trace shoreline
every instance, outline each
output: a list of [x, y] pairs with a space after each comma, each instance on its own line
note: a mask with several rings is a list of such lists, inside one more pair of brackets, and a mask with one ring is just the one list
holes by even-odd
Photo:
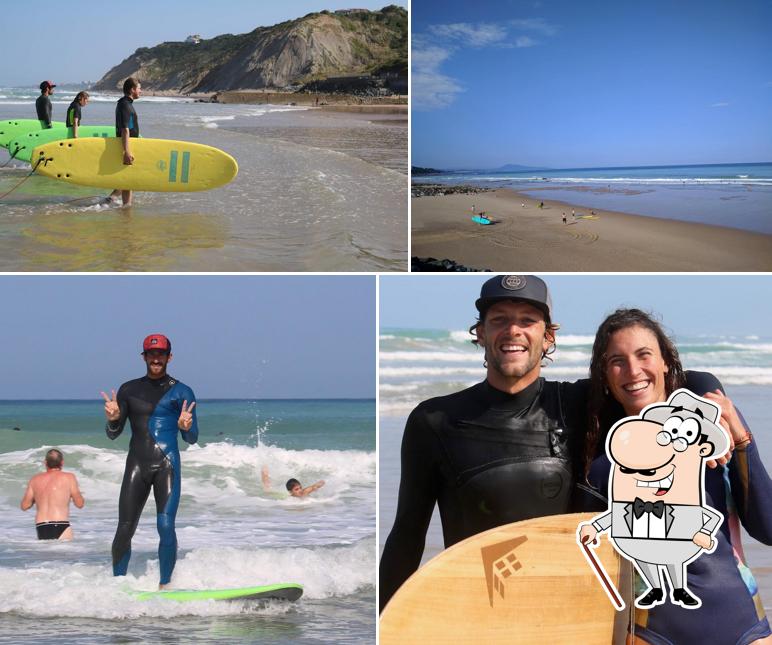
[[233, 90], [186, 94], [175, 91], [156, 90], [143, 92], [147, 96], [167, 97], [193, 100], [197, 102], [224, 104], [266, 104], [317, 107], [326, 111], [347, 111], [367, 113], [408, 114], [408, 97], [404, 95], [394, 96], [374, 97], [335, 93], [297, 93], [266, 90]]
[[[544, 208], [538, 208], [540, 200], [507, 188], [492, 191], [412, 197], [411, 256], [449, 259], [470, 268], [498, 271], [544, 271], [657, 272], [772, 271], [772, 235], [712, 225], [659, 218], [575, 205], [557, 200], [543, 200]], [[486, 211], [493, 221], [492, 225], [482, 226], [471, 221], [473, 205], [476, 213]], [[565, 211], [567, 223], [561, 222]]]

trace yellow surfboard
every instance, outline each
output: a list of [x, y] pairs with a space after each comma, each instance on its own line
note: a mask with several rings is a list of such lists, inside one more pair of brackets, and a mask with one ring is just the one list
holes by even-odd
[[[572, 514], [537, 518], [502, 526], [471, 537], [445, 550], [423, 566], [406, 581], [384, 608], [380, 621], [380, 645], [475, 643], [574, 643], [607, 645], [624, 641], [630, 610], [616, 612], [576, 541], [577, 524], [591, 518], [593, 514]], [[624, 596], [632, 595], [632, 573], [606, 539], [594, 551], [612, 581]]]
[[130, 165], [124, 165], [122, 142], [120, 138], [79, 138], [56, 141], [34, 148], [30, 162], [39, 174], [72, 183], [100, 188], [145, 191], [174, 192], [187, 192], [209, 190], [226, 184], [237, 176], [238, 164], [234, 158], [217, 148], [195, 143], [161, 139], [131, 138], [130, 149], [135, 161]]

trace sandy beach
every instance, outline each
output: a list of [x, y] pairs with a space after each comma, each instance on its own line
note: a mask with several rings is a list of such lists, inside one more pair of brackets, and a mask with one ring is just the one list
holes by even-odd
[[[656, 272], [679, 271], [772, 271], [772, 236], [729, 228], [628, 214], [576, 206], [561, 202], [544, 200], [544, 208], [538, 208], [540, 201], [508, 189], [465, 194], [423, 196], [412, 198], [412, 257], [448, 259], [471, 268], [496, 271], [647, 271]], [[476, 212], [485, 211], [492, 220], [492, 225], [480, 225], [471, 221], [473, 207]], [[563, 224], [563, 212], [567, 223]]]

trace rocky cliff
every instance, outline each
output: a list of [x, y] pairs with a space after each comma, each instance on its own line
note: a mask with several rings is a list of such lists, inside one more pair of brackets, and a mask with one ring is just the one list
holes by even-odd
[[175, 91], [182, 93], [291, 87], [329, 78], [357, 74], [376, 74], [382, 71], [407, 73], [407, 13], [404, 8], [393, 5], [379, 11], [355, 10], [315, 13], [270, 27], [259, 27], [249, 33], [237, 35], [229, 34], [198, 42], [166, 42], [151, 48], [142, 48], [106, 73], [91, 89], [119, 91], [125, 78], [131, 76], [139, 77], [144, 90]]

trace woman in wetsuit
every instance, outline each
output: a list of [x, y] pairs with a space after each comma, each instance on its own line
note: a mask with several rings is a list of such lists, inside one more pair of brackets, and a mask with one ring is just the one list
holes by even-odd
[[147, 373], [144, 377], [124, 383], [112, 398], [103, 393], [107, 419], [106, 432], [109, 439], [116, 439], [121, 433], [128, 418], [132, 432], [119, 501], [119, 521], [112, 547], [113, 572], [117, 576], [126, 574], [131, 554], [131, 541], [149, 493], [153, 490], [157, 512], [157, 528], [159, 535], [160, 588], [169, 583], [176, 562], [177, 546], [175, 522], [181, 492], [180, 458], [177, 439], [178, 431], [187, 443], [195, 443], [199, 437], [195, 411], [195, 398], [192, 389], [166, 374], [166, 366], [171, 357], [171, 343], [164, 335], [150, 335], [143, 342], [143, 356], [147, 366]]
[[[668, 645], [685, 643], [772, 644], [772, 636], [754, 578], [746, 564], [740, 541], [740, 522], [752, 537], [766, 544], [772, 544], [772, 483], [761, 461], [756, 443], [742, 417], [725, 395], [718, 380], [710, 373], [683, 371], [676, 347], [652, 317], [638, 309], [621, 309], [609, 316], [599, 327], [594, 344], [590, 371], [591, 377], [587, 452], [585, 464], [589, 482], [599, 495], [607, 495], [610, 464], [603, 450], [606, 434], [614, 423], [623, 417], [637, 415], [647, 404], [666, 400], [674, 390], [684, 387], [717, 403], [722, 409], [722, 422], [730, 431], [734, 444], [734, 452], [729, 462], [705, 471], [705, 503], [723, 514], [725, 519], [719, 530], [716, 551], [691, 562], [687, 568], [690, 587], [699, 590], [702, 607], [687, 610], [667, 602], [647, 609], [635, 609], [635, 623], [631, 627], [635, 644]], [[642, 581], [635, 595], [645, 592], [647, 587]]]

